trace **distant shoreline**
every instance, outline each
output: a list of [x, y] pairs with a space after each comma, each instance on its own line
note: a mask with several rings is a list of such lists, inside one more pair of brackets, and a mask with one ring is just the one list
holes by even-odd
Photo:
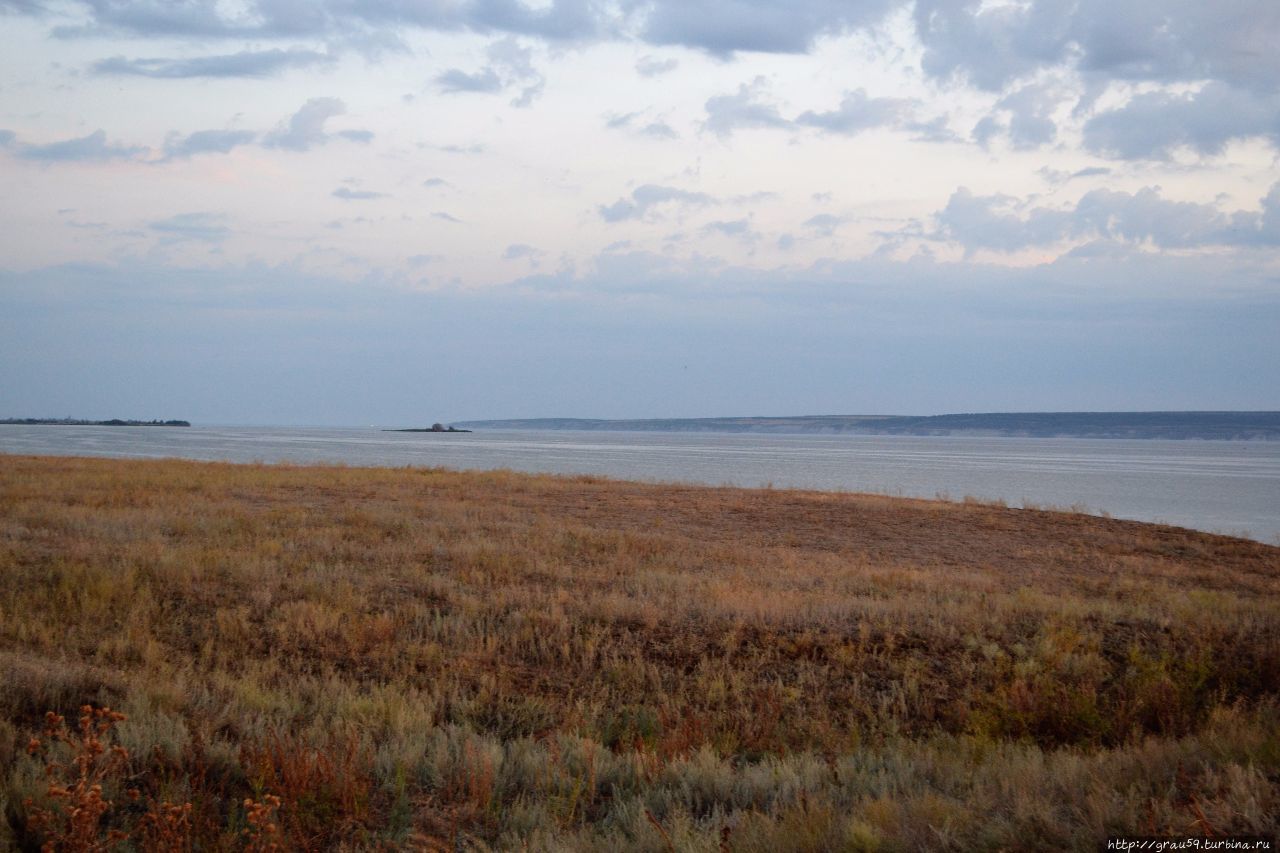
[[69, 418], [54, 419], [44, 418], [9, 418], [0, 420], [0, 425], [22, 425], [26, 426], [43, 425], [74, 426], [130, 426], [191, 427], [191, 422], [184, 420], [153, 420], [149, 421], [126, 419], [93, 420]]
[[747, 433], [1072, 438], [1121, 439], [1186, 439], [1280, 441], [1280, 411], [1250, 412], [1115, 412], [975, 413], [922, 416], [877, 415], [822, 415], [818, 416], [611, 420], [605, 419], [553, 418], [462, 421], [457, 426], [475, 429], [509, 429]]

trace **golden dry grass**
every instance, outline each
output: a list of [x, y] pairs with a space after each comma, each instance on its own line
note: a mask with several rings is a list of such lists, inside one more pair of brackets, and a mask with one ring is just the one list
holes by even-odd
[[[859, 495], [654, 485], [518, 474], [0, 457], [0, 845], [38, 845], [25, 798], [39, 806], [41, 766], [21, 749], [49, 710], [70, 715], [85, 701], [125, 711], [118, 742], [129, 751], [128, 783], [156, 802], [187, 803], [197, 849], [240, 849], [251, 823], [242, 802], [280, 796], [279, 829], [295, 848], [762, 850], [1091, 848], [1109, 832], [1277, 832], [1280, 800], [1280, 549], [1244, 540], [1081, 515]], [[131, 818], [123, 805], [103, 817], [104, 831]]]

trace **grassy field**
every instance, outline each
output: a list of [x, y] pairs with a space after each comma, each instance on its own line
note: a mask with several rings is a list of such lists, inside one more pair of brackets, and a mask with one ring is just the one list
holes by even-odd
[[[1280, 549], [1244, 540], [1067, 513], [829, 493], [668, 486], [497, 473], [0, 457], [0, 847], [35, 848], [51, 838], [71, 850], [116, 831], [122, 848], [258, 849], [806, 850], [1091, 849], [1109, 833], [1278, 833], [1280, 816]], [[123, 712], [123, 721], [98, 710], [76, 731], [81, 705]]]

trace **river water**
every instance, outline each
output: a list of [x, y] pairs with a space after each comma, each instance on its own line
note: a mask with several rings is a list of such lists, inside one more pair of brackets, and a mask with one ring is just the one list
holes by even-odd
[[366, 466], [441, 466], [456, 469], [508, 469], [535, 472], [592, 474], [634, 480], [861, 491], [918, 497], [1003, 499], [1013, 506], [1033, 505], [1082, 508], [1123, 518], [1169, 523], [1280, 544], [1280, 442], [1124, 440], [1094, 439], [535, 431], [483, 431], [466, 434], [395, 433], [368, 428], [196, 427], [188, 428], [1, 425], [0, 453], [192, 459], [243, 462], [339, 463]]

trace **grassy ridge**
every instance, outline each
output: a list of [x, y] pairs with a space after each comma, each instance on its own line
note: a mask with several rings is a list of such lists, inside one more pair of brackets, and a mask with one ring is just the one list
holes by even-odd
[[1092, 848], [1107, 832], [1277, 832], [1280, 795], [1280, 548], [1190, 531], [1068, 514], [865, 496], [664, 486], [493, 473], [0, 457], [0, 843], [36, 843], [29, 816], [41, 807], [41, 762], [22, 749], [49, 709], [70, 716], [82, 702], [112, 705], [129, 717], [115, 729], [129, 760], [103, 825], [127, 825], [126, 783], [154, 799], [191, 804], [192, 834], [201, 849], [241, 849], [250, 819], [242, 802], [280, 796], [279, 825], [292, 848], [362, 847], [709, 850]]

